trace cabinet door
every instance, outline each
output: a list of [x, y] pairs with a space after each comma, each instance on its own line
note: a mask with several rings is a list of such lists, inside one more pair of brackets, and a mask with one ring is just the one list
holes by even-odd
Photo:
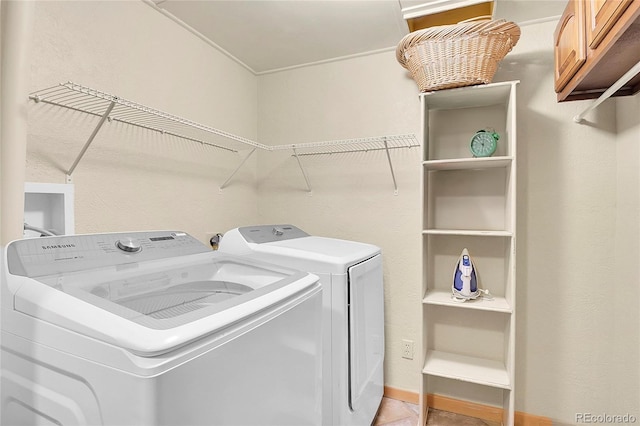
[[586, 12], [586, 24], [587, 44], [591, 49], [595, 49], [601, 41], [625, 10], [632, 0], [586, 0], [585, 4]]
[[554, 48], [555, 58], [555, 91], [560, 92], [574, 75], [586, 60], [585, 27], [585, 16], [583, 0], [570, 0], [556, 28], [554, 35], [555, 44]]

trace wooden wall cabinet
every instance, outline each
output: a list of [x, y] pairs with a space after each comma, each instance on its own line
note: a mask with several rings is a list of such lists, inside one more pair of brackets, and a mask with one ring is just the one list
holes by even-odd
[[567, 6], [561, 18], [554, 34], [555, 78], [554, 86], [557, 93], [562, 90], [584, 63], [586, 59], [585, 32], [585, 25], [584, 2], [580, 1], [570, 1]]
[[[554, 32], [555, 62], [555, 87], [558, 102], [574, 100], [597, 98], [640, 61], [640, 0], [570, 0]], [[640, 91], [640, 74], [632, 78], [612, 96], [621, 96], [632, 95]]]
[[585, 7], [587, 45], [592, 49], [596, 49], [604, 37], [618, 20], [627, 7], [631, 4], [632, 0], [586, 0]]

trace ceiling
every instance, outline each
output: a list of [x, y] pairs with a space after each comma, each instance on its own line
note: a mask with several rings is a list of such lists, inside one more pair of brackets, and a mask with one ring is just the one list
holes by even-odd
[[[472, 0], [207, 0], [152, 0], [158, 10], [197, 34], [254, 73], [259, 74], [384, 50], [392, 50], [409, 31], [403, 16], [403, 11], [420, 4], [439, 4]], [[507, 19], [517, 22], [559, 16], [566, 5], [566, 0], [496, 0], [494, 17]]]

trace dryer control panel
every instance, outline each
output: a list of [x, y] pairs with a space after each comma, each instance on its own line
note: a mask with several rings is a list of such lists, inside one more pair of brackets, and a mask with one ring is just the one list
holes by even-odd
[[152, 231], [148, 232], [135, 232], [61, 236], [25, 239], [12, 242], [7, 249], [8, 269], [11, 274], [23, 276], [34, 277], [136, 263], [146, 261], [170, 258], [194, 254], [212, 252], [208, 247], [187, 233], [178, 231]]
[[241, 235], [247, 242], [259, 244], [298, 238], [307, 237], [310, 235], [293, 225], [285, 224], [283, 225], [264, 225], [244, 227], [237, 228]]

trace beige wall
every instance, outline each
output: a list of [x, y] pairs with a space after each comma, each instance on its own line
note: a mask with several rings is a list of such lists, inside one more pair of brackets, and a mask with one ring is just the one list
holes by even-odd
[[[626, 352], [621, 350], [620, 341], [637, 342], [638, 328], [628, 324], [638, 324], [637, 275], [622, 282], [616, 250], [627, 245], [619, 239], [620, 229], [638, 222], [637, 201], [628, 200], [636, 209], [620, 215], [618, 202], [623, 198], [617, 193], [619, 162], [627, 163], [627, 167], [638, 167], [638, 158], [625, 157], [617, 147], [620, 137], [616, 128], [616, 101], [608, 101], [587, 117], [588, 123], [579, 125], [572, 121], [573, 116], [587, 106], [588, 102], [556, 103], [553, 89], [551, 40], [555, 26], [553, 22], [523, 28], [523, 38], [515, 51], [506, 60], [505, 71], [521, 80], [518, 105], [519, 127], [518, 325], [516, 387], [516, 410], [550, 416], [558, 423], [576, 423], [576, 413], [638, 413], [638, 345], [628, 345]], [[637, 174], [626, 189], [638, 194]], [[635, 118], [626, 118], [637, 129], [640, 124], [636, 108]], [[637, 295], [621, 305], [621, 292], [632, 295]], [[625, 373], [617, 364], [621, 361], [629, 362]], [[635, 382], [627, 379], [627, 375], [635, 376]], [[615, 387], [625, 395], [619, 397]], [[639, 256], [636, 244], [635, 259]], [[636, 225], [635, 242], [638, 237]]]
[[[521, 41], [502, 64], [495, 81], [522, 80], [518, 91], [519, 185], [516, 410], [548, 416], [560, 423], [575, 423], [575, 412], [638, 413], [638, 338], [638, 223], [640, 106], [637, 98], [607, 102], [587, 118], [594, 123], [580, 126], [570, 120], [587, 102], [556, 103], [553, 91], [552, 35], [556, 22], [524, 26]], [[300, 169], [289, 153], [262, 153], [250, 161], [222, 194], [217, 189], [239, 163], [241, 155], [224, 153], [137, 129], [109, 124], [103, 129], [74, 174], [77, 232], [181, 228], [206, 241], [207, 233], [253, 223], [290, 222], [314, 234], [369, 242], [381, 246], [385, 257], [386, 385], [417, 392], [420, 376], [419, 353], [412, 362], [400, 357], [400, 340], [411, 338], [419, 349], [420, 323], [420, 154], [418, 148], [392, 152], [399, 192], [395, 196], [387, 161], [382, 151], [302, 158], [314, 191], [308, 195]], [[419, 105], [416, 87], [390, 52], [256, 77], [142, 2], [37, 2], [32, 73], [33, 90], [71, 80], [268, 144], [282, 144], [419, 132]], [[97, 121], [83, 115], [41, 105], [30, 106], [27, 180], [59, 183]]]
[[637, 415], [640, 398], [638, 389], [640, 385], [640, 308], [640, 262], [640, 224], [640, 96], [636, 96], [617, 100], [617, 139], [616, 143], [617, 159], [616, 211], [615, 258], [615, 280], [610, 280], [603, 284], [603, 290], [612, 296], [613, 312], [609, 322], [609, 329], [612, 335], [610, 353], [614, 368], [611, 392], [609, 396], [611, 411], [624, 412], [630, 407], [636, 407]]
[[[257, 80], [252, 74], [189, 32], [141, 1], [73, 2], [42, 1], [36, 3], [34, 46], [31, 80], [32, 91], [40, 90], [69, 80], [161, 110], [252, 139], [257, 137]], [[241, 222], [254, 222], [257, 211], [255, 175], [256, 159], [250, 160], [223, 192], [218, 189], [240, 162], [244, 153], [235, 154], [114, 122], [105, 124], [74, 173], [76, 229], [77, 233], [175, 228], [185, 230], [206, 242], [208, 232], [222, 232]], [[84, 114], [40, 104], [29, 107], [29, 128], [27, 181], [65, 183], [65, 174], [99, 120]]]

